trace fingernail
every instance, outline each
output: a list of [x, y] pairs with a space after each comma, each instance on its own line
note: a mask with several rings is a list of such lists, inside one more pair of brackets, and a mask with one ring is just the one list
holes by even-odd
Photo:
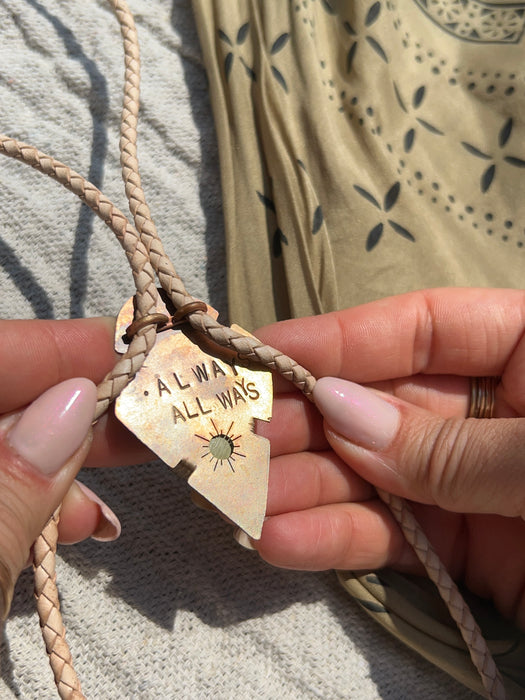
[[121, 524], [118, 518], [115, 514], [99, 496], [82, 483], [76, 480], [74, 483], [78, 486], [87, 498], [99, 507], [99, 521], [96, 530], [92, 533], [91, 538], [97, 541], [104, 542], [114, 541], [121, 535]]
[[233, 533], [233, 536], [237, 543], [246, 549], [251, 550], [256, 550], [252, 543], [248, 535], [240, 528], [236, 528]]
[[394, 406], [385, 401], [372, 391], [352, 382], [332, 377], [325, 377], [317, 381], [313, 391], [314, 401], [326, 420], [334, 430], [350, 440], [368, 449], [381, 450], [389, 446], [397, 432], [399, 421], [399, 412]]
[[31, 404], [24, 412], [7, 437], [12, 449], [44, 475], [53, 475], [83, 443], [93, 419], [96, 403], [96, 387], [90, 380], [83, 378], [75, 378], [63, 382], [49, 389]]

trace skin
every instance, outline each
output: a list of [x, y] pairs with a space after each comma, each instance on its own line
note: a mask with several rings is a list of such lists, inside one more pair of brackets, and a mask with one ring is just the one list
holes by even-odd
[[[492, 598], [499, 610], [525, 628], [525, 563], [522, 554], [525, 543], [525, 485], [522, 453], [525, 407], [525, 292], [510, 290], [447, 290], [412, 293], [321, 316], [279, 323], [256, 332], [259, 338], [293, 357], [317, 376], [335, 376], [358, 382], [383, 392], [402, 414], [402, 431], [386, 452], [394, 468], [381, 470], [376, 459], [325, 425], [318, 411], [283, 379], [277, 376], [273, 422], [258, 425], [257, 431], [271, 440], [272, 453], [267, 514], [261, 540], [254, 543], [264, 560], [281, 567], [311, 570], [334, 568], [361, 569], [389, 566], [416, 573], [420, 567], [385, 505], [378, 499], [373, 484], [413, 500], [416, 516], [451, 573], [479, 595]], [[98, 383], [114, 362], [112, 318], [65, 321], [0, 321], [0, 369], [4, 390], [0, 399], [1, 413], [19, 410], [51, 386], [70, 377], [85, 376]], [[109, 414], [95, 424], [87, 466], [101, 466], [140, 463], [153, 456]], [[468, 408], [469, 376], [496, 375], [503, 377], [496, 396], [496, 415], [512, 421], [467, 421], [473, 453], [451, 458], [460, 441]], [[64, 541], [77, 541], [94, 533], [93, 504], [76, 492], [65, 497], [59, 534]], [[496, 478], [481, 485], [475, 464]], [[458, 495], [458, 475], [464, 480]]]
[[[498, 610], [525, 629], [525, 532], [524, 421], [515, 417], [525, 415], [525, 295], [522, 291], [449, 289], [412, 293], [317, 317], [283, 322], [256, 332], [260, 339], [285, 352], [318, 376], [335, 376], [380, 389], [401, 413], [402, 433], [380, 457], [391, 467], [385, 470], [374, 455], [350, 443], [324, 423], [315, 408], [279, 379], [272, 424], [259, 426], [258, 432], [272, 439], [272, 462], [267, 520], [260, 541], [253, 543], [264, 560], [279, 567], [313, 570], [336, 568], [355, 570], [388, 566], [419, 574], [421, 568], [386, 506], [378, 498], [372, 484], [411, 500], [417, 518], [455, 580], [462, 579], [473, 592], [493, 600]], [[469, 376], [502, 376], [496, 395], [495, 416], [514, 420], [464, 420], [469, 406]], [[331, 348], [329, 353], [319, 353], [319, 347]], [[464, 440], [465, 425], [471, 433]]]
[[[0, 450], [5, 450], [4, 438], [9, 426], [6, 416], [15, 421], [22, 409], [49, 388], [66, 379], [83, 376], [98, 383], [113, 366], [115, 359], [113, 348], [114, 319], [100, 318], [62, 321], [20, 321], [0, 320], [0, 381], [2, 388], [0, 395], [0, 414], [5, 421], [0, 436]], [[81, 463], [72, 468], [75, 472], [82, 462], [105, 466], [129, 463], [137, 463], [151, 459], [151, 453], [134, 438], [130, 440], [113, 416], [105, 416], [94, 428], [81, 449]], [[77, 485], [73, 484], [69, 489], [62, 489], [63, 504], [59, 528], [60, 542], [73, 543], [91, 536], [99, 528], [100, 512], [99, 507], [86, 497]], [[13, 571], [20, 570], [27, 558], [26, 536], [20, 536], [20, 551], [4, 552], [3, 558], [9, 560]], [[34, 540], [57, 503], [49, 505], [51, 512], [41, 515], [33, 513], [25, 520], [31, 530], [30, 537]], [[22, 501], [25, 485], [24, 480], [37, 478], [20, 464], [18, 486], [12, 489], [13, 498]], [[0, 482], [6, 481], [6, 488], [13, 479], [6, 474], [0, 477]], [[66, 474], [62, 479], [72, 478]], [[22, 511], [22, 504], [16, 509]]]

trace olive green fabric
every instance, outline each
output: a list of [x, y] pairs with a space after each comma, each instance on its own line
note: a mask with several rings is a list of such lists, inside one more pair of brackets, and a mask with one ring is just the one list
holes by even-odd
[[521, 287], [525, 257], [525, 88], [525, 3], [429, 2], [424, 0], [379, 2], [350, 0], [194, 0], [194, 8], [207, 71], [219, 145], [226, 232], [230, 317], [248, 329], [279, 319], [320, 313], [419, 288], [452, 285]]

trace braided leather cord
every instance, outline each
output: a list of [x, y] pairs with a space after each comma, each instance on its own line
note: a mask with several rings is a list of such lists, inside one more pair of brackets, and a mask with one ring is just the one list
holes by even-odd
[[[155, 274], [177, 308], [195, 299], [188, 293], [164, 250], [151, 216], [141, 185], [136, 154], [137, 123], [139, 104], [140, 61], [137, 36], [132, 16], [124, 0], [110, 0], [121, 26], [125, 55], [125, 91], [121, 130], [121, 163], [126, 192], [137, 231], [126, 218], [97, 188], [63, 164], [32, 147], [0, 134], [0, 153], [20, 160], [54, 179], [79, 196], [113, 231], [126, 252], [137, 288], [137, 320], [153, 311], [158, 297], [155, 281]], [[403, 499], [378, 490], [379, 497], [386, 503], [447, 605], [462, 634], [489, 698], [504, 700], [505, 692], [501, 678], [483, 637], [469, 609], [439, 558], [415, 519], [409, 506]], [[61, 617], [55, 569], [59, 514], [57, 510], [34, 545], [35, 593], [42, 632], [60, 697], [66, 700], [80, 700], [84, 699], [65, 637], [65, 628]], [[316, 381], [309, 372], [283, 353], [222, 325], [199, 310], [189, 315], [188, 319], [193, 328], [205, 334], [217, 344], [234, 350], [240, 357], [256, 361], [281, 374], [310, 398]], [[127, 351], [99, 386], [95, 419], [102, 415], [140, 368], [156, 339], [156, 326], [147, 326], [136, 334]]]
[[[148, 254], [137, 232], [119, 209], [93, 185], [69, 167], [31, 146], [0, 134], [0, 153], [11, 157], [30, 165], [35, 169], [49, 176], [74, 193], [94, 211], [114, 233], [125, 251], [131, 266], [136, 288], [137, 317], [151, 313], [157, 303], [158, 295], [154, 271], [149, 260]], [[100, 417], [140, 368], [146, 356], [155, 343], [156, 337], [156, 327], [146, 327], [133, 338], [126, 352], [100, 384], [97, 391], [98, 398], [95, 419]]]
[[[163, 287], [169, 295], [176, 307], [190, 300], [168, 257], [164, 251], [142, 189], [137, 158], [137, 129], [139, 106], [140, 60], [138, 40], [133, 18], [124, 0], [110, 0], [120, 22], [125, 54], [125, 82], [120, 144], [122, 173], [130, 208], [137, 229], [148, 250], [153, 253], [151, 260]], [[499, 672], [478, 626], [455, 584], [412, 514], [410, 507], [403, 499], [389, 494], [378, 489], [378, 495], [386, 503], [431, 579], [435, 583], [453, 618], [457, 624], [489, 696], [493, 698], [504, 698], [505, 693]], [[202, 312], [189, 315], [188, 319], [193, 328], [211, 337], [217, 344], [233, 349], [241, 356], [261, 363], [286, 377], [310, 398], [316, 380], [307, 373], [303, 378], [301, 367], [274, 349], [263, 345], [256, 340], [240, 336], [230, 329], [223, 326]]]
[[74, 669], [70, 650], [65, 638], [65, 629], [61, 616], [56, 583], [55, 563], [56, 541], [59, 513], [57, 509], [33, 546], [33, 555], [35, 578], [34, 588], [38, 603], [38, 611], [41, 623], [42, 633], [60, 697], [75, 700], [83, 700], [79, 679]]

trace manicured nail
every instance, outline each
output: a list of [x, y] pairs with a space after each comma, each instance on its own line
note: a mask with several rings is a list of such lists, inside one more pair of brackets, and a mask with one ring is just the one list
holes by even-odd
[[396, 434], [399, 422], [399, 412], [394, 406], [385, 401], [372, 391], [352, 382], [336, 378], [327, 377], [319, 379], [314, 388], [313, 395], [316, 405], [332, 428], [348, 439], [366, 448], [374, 450], [382, 450], [389, 446]]
[[240, 528], [236, 528], [233, 533], [233, 536], [237, 543], [246, 549], [251, 550], [256, 550], [252, 543], [248, 535]]
[[83, 378], [68, 379], [49, 389], [31, 404], [24, 412], [9, 434], [7, 439], [13, 449], [24, 459], [45, 475], [52, 475], [59, 470], [84, 441], [93, 419], [96, 403], [96, 387], [90, 380]]
[[102, 499], [90, 489], [82, 483], [76, 480], [74, 483], [78, 486], [87, 498], [99, 507], [99, 521], [96, 530], [92, 533], [91, 538], [100, 542], [107, 542], [117, 540], [121, 533], [121, 523], [116, 515]]

